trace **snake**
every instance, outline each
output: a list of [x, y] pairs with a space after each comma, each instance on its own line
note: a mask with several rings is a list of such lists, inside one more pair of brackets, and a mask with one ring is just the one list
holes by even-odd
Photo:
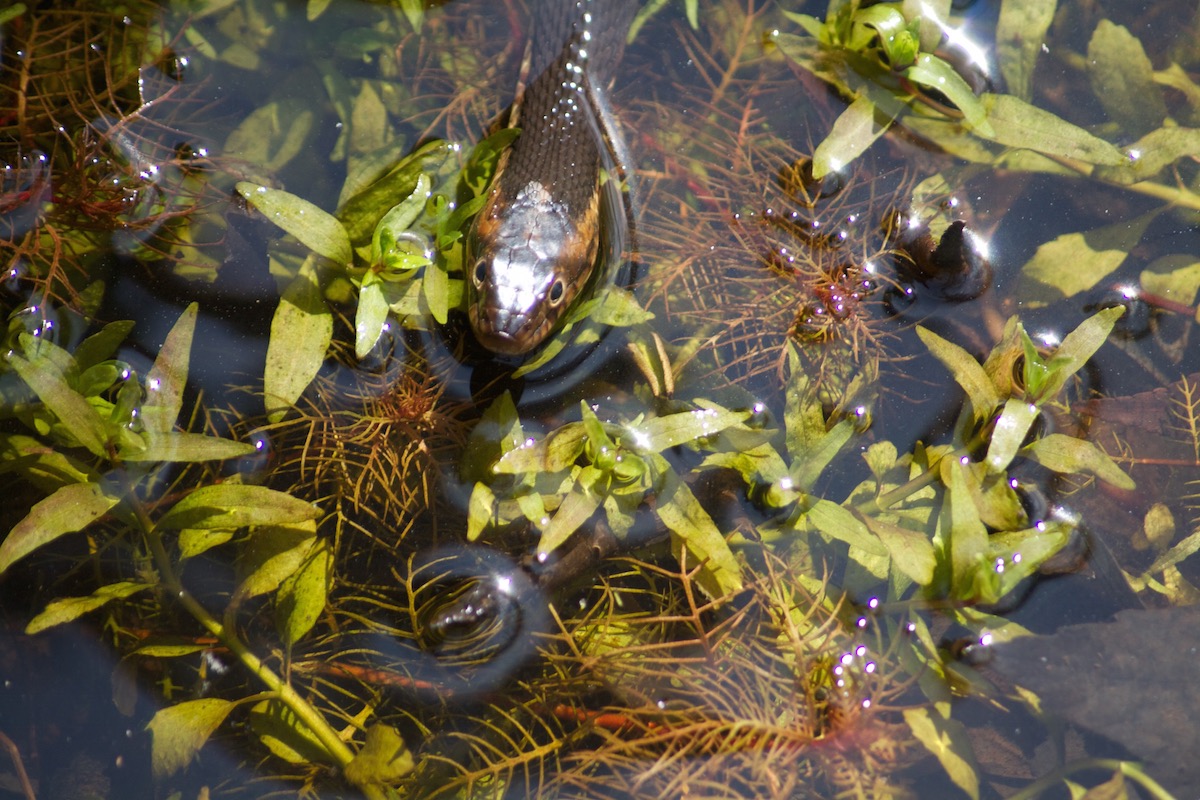
[[[468, 232], [466, 257], [468, 318], [476, 340], [493, 353], [512, 356], [530, 353], [550, 337], [594, 273], [604, 234], [605, 203], [622, 203], [607, 174], [630, 174], [627, 152], [606, 102], [605, 91], [623, 54], [625, 40], [638, 0], [537, 0], [533, 5], [533, 23], [528, 55], [530, 82], [518, 91], [508, 123], [520, 132], [500, 157], [485, 202]], [[626, 219], [623, 210], [606, 216]]]

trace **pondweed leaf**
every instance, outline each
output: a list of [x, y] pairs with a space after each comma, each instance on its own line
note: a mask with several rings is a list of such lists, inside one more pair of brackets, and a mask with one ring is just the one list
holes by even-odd
[[984, 463], [992, 473], [1000, 473], [1006, 470], [1023, 444], [1033, 423], [1041, 412], [1037, 406], [1023, 399], [1011, 398], [1006, 401], [993, 427]]
[[975, 762], [973, 750], [962, 723], [951, 718], [950, 702], [939, 702], [930, 707], [910, 708], [903, 711], [904, 718], [916, 739], [937, 758], [951, 780], [973, 800], [979, 800], [979, 772]]
[[268, 699], [254, 704], [248, 715], [250, 728], [271, 753], [289, 763], [310, 767], [315, 764], [323, 764], [329, 761], [328, 751], [291, 709], [278, 700]]
[[375, 227], [372, 238], [372, 261], [377, 262], [383, 257], [385, 236], [393, 243], [404, 233], [408, 231], [425, 210], [431, 187], [431, 182], [428, 175], [421, 173], [417, 178], [416, 184], [412, 192], [403, 200], [388, 211]]
[[120, 459], [127, 462], [197, 462], [225, 460], [253, 454], [256, 449], [253, 444], [196, 433], [145, 431], [141, 445], [123, 446], [118, 449]]
[[143, 418], [148, 434], [171, 431], [174, 427], [182, 407], [183, 395], [190, 366], [190, 356], [199, 306], [192, 302], [182, 313], [168, 334], [151, 368], [145, 377], [146, 397], [143, 406]]
[[48, 361], [39, 359], [36, 363], [29, 361], [19, 355], [13, 354], [8, 359], [9, 365], [34, 392], [45, 406], [62, 424], [69, 436], [94, 455], [102, 457], [107, 456], [108, 427], [105, 421], [87, 399], [70, 387], [62, 372]]
[[367, 729], [363, 745], [354, 758], [344, 769], [347, 780], [356, 786], [390, 786], [414, 769], [413, 755], [396, 729], [388, 725], [377, 723]]
[[122, 599], [152, 587], [148, 584], [123, 581], [102, 586], [89, 596], [60, 598], [49, 603], [44, 610], [35, 616], [27, 625], [25, 631], [26, 635], [32, 635], [55, 626], [69, 622], [116, 599]]
[[265, 525], [256, 530], [254, 535], [248, 540], [238, 561], [238, 572], [241, 580], [235, 595], [239, 600], [258, 596], [275, 591], [283, 581], [294, 576], [301, 568], [318, 543], [315, 525], [311, 521], [289, 525], [283, 524]]
[[348, 234], [338, 219], [309, 201], [284, 191], [273, 189], [247, 182], [239, 182], [236, 186], [237, 192], [269, 220], [299, 241], [311, 251], [344, 268], [352, 263], [353, 255]]
[[85, 370], [109, 359], [133, 329], [135, 322], [128, 320], [121, 320], [106, 324], [101, 330], [89, 336], [80, 343], [71, 354], [80, 370]]
[[152, 769], [157, 778], [166, 778], [186, 767], [238, 703], [216, 698], [205, 698], [181, 703], [158, 710], [147, 726], [152, 736]]
[[1110, 456], [1094, 443], [1062, 434], [1050, 434], [1033, 442], [1028, 449], [1029, 455], [1044, 466], [1056, 472], [1068, 474], [1091, 474], [1116, 488], [1131, 490], [1135, 488], [1135, 482], [1119, 468]]
[[281, 525], [315, 519], [320, 516], [320, 509], [311, 503], [293, 497], [289, 494], [261, 486], [225, 483], [218, 485], [200, 487], [179, 501], [160, 518], [156, 526], [160, 529], [205, 528], [237, 528], [253, 525]]
[[1010, 93], [1022, 100], [1028, 101], [1031, 96], [1032, 77], [1043, 45], [1045, 35], [1053, 20], [1058, 0], [1006, 0], [1000, 7], [995, 37], [999, 68]]
[[427, 170], [435, 169], [457, 155], [458, 145], [435, 139], [414, 151], [381, 176], [343, 203], [336, 214], [352, 244], [361, 245], [369, 243], [382, 216], [395, 205], [396, 198], [406, 198], [413, 194], [420, 178]]
[[964, 349], [946, 340], [924, 327], [918, 327], [917, 332], [919, 337], [933, 355], [949, 369], [954, 380], [963, 388], [971, 405], [973, 415], [978, 420], [982, 420], [996, 409], [1004, 399], [998, 392], [991, 379], [976, 359]]
[[282, 581], [276, 600], [276, 626], [285, 645], [292, 645], [299, 641], [313, 626], [325, 608], [329, 588], [332, 583], [333, 553], [328, 539], [317, 539], [298, 568]]
[[725, 597], [741, 590], [744, 585], [741, 566], [725, 538], [688, 488], [665, 463], [661, 456], [657, 456], [663, 463], [658, 466], [664, 473], [663, 486], [656, 501], [656, 512], [663, 523], [672, 533], [672, 549], [680, 563], [690, 570], [700, 567], [694, 580], [712, 599]]
[[112, 509], [120, 500], [95, 483], [73, 483], [61, 487], [52, 494], [35, 504], [27, 515], [10, 530], [0, 545], [0, 576], [19, 559], [64, 535], [82, 530]]
[[273, 316], [264, 372], [264, 397], [269, 420], [275, 423], [284, 417], [314, 378], [324, 361], [333, 334], [333, 319], [322, 295], [314, 259], [310, 257], [304, 261], [298, 274], [287, 287]]
[[1161, 126], [1168, 113], [1161, 92], [1154, 80], [1154, 69], [1140, 41], [1123, 26], [1115, 24], [1107, 19], [1101, 19], [1093, 33], [1087, 49], [1087, 64], [1093, 92], [1112, 120], [1117, 122], [1123, 132], [1132, 137], [1141, 136]]
[[384, 284], [375, 271], [369, 269], [364, 275], [359, 292], [355, 318], [355, 353], [357, 358], [361, 359], [366, 357], [378, 342], [387, 319], [389, 306], [384, 294]]

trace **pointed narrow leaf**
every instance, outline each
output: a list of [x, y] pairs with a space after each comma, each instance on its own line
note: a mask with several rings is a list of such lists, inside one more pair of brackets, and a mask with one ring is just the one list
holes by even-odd
[[893, 566], [919, 586], [927, 586], [932, 582], [936, 565], [936, 551], [929, 537], [922, 533], [888, 523], [872, 515], [865, 515], [862, 519], [870, 531], [877, 537], [887, 550]]
[[132, 330], [135, 324], [132, 320], [120, 320], [106, 324], [101, 330], [85, 339], [75, 348], [73, 355], [78, 368], [82, 371], [108, 360]]
[[192, 492], [174, 505], [159, 521], [157, 527], [167, 529], [196, 528], [238, 528], [250, 525], [284, 524], [316, 519], [320, 514], [320, 509], [310, 503], [282, 492], [259, 486], [226, 483], [219, 485], [202, 487]]
[[283, 418], [319, 371], [332, 338], [333, 325], [332, 316], [323, 298], [313, 259], [306, 259], [298, 274], [285, 291], [273, 317], [264, 373], [265, 400], [269, 421], [276, 422]]
[[29, 622], [25, 630], [26, 635], [32, 635], [55, 626], [69, 622], [116, 599], [121, 599], [151, 587], [150, 585], [124, 581], [100, 587], [90, 596], [60, 598], [49, 603], [46, 608]]
[[48, 497], [35, 504], [28, 514], [10, 530], [0, 545], [0, 576], [4, 573], [14, 562], [63, 535], [81, 530], [104, 515], [119, 502], [119, 498], [107, 494], [97, 483], [77, 483], [64, 486]]
[[351, 264], [353, 256], [349, 238], [344, 227], [335, 217], [307, 200], [284, 191], [272, 189], [247, 182], [239, 182], [235, 188], [247, 201], [277, 225], [315, 253], [343, 267]]
[[949, 718], [949, 703], [936, 703], [933, 708], [925, 707], [907, 709], [902, 713], [915, 738], [931, 753], [936, 756], [950, 779], [973, 800], [979, 800], [979, 776], [970, 742], [960, 721]]
[[94, 455], [102, 457], [107, 455], [106, 444], [108, 436], [106, 424], [92, 405], [81, 395], [70, 387], [58, 369], [45, 361], [33, 363], [18, 355], [12, 354], [8, 362], [21, 378], [35, 393], [48, 410], [57, 417], [81, 445]]
[[[1066, 297], [1073, 297], [1094, 287], [1124, 263], [1129, 253], [1140, 241], [1148, 225], [1157, 216], [1158, 210], [1141, 216], [1088, 231], [1064, 234], [1039, 246], [1034, 255], [1021, 269], [1022, 283], [1035, 282], [1041, 286], [1021, 286], [1021, 294], [1031, 299], [1048, 302]], [[1087, 264], [1088, 269], [1070, 269], [1063, 265]], [[1047, 293], [1045, 287], [1058, 291]]]
[[[180, 412], [190, 366], [190, 356], [198, 313], [198, 303], [192, 303], [186, 308], [170, 331], [150, 370], [146, 375], [144, 383], [147, 392], [143, 417], [149, 431], [169, 431], [173, 429]], [[158, 408], [157, 412], [150, 412], [150, 408]]]
[[1124, 307], [1116, 306], [1101, 310], [1081, 323], [1065, 337], [1055, 352], [1053, 371], [1043, 385], [1040, 399], [1051, 400], [1056, 396], [1066, 382], [1084, 366], [1106, 341], [1116, 323], [1124, 313]]
[[201, 434], [176, 432], [154, 433], [147, 431], [143, 449], [124, 447], [120, 450], [121, 460], [128, 462], [199, 462], [224, 460], [253, 454], [256, 450], [253, 444]]
[[246, 546], [238, 563], [238, 572], [242, 578], [235, 595], [240, 600], [273, 592], [286, 580], [292, 577], [301, 570], [307, 558], [317, 545], [315, 524], [310, 521], [291, 525], [270, 525], [259, 528]]
[[724, 537], [687, 486], [668, 467], [663, 489], [656, 502], [656, 511], [663, 524], [672, 531], [672, 548], [681, 563], [685, 562], [689, 570], [703, 564], [696, 578], [698, 584], [712, 599], [721, 598], [741, 590], [744, 584], [740, 565]]
[[831, 538], [843, 541], [872, 555], [887, 555], [887, 550], [880, 540], [869, 531], [867, 526], [849, 510], [829, 500], [819, 499], [806, 514], [806, 519], [814, 528]]
[[381, 336], [388, 312], [388, 303], [384, 295], [383, 284], [375, 273], [368, 272], [360, 289], [355, 320], [355, 353], [357, 358], [362, 359], [371, 351]]
[[152, 735], [152, 767], [156, 778], [167, 778], [187, 766], [236, 705], [235, 702], [214, 698], [206, 698], [182, 703], [159, 710], [147, 726]]
[[1120, 166], [1127, 158], [1118, 148], [1053, 114], [1010, 95], [988, 94], [981, 98], [994, 133], [985, 137], [1008, 147], [1027, 149], [1047, 155], [1067, 158], [1098, 166]]
[[1022, 100], [1029, 100], [1031, 96], [1031, 79], [1044, 42], [1044, 36], [1053, 20], [1058, 0], [1008, 0], [1000, 4], [999, 18], [996, 31], [996, 48], [1000, 71], [1010, 92]]
[[331, 580], [333, 561], [332, 553], [327, 539], [318, 539], [296, 572], [284, 580], [280, 586], [276, 601], [277, 628], [285, 644], [290, 645], [295, 644], [310, 630], [325, 608], [328, 590]]
[[819, 180], [827, 174], [841, 170], [864, 152], [881, 136], [887, 131], [894, 118], [883, 114], [869, 96], [863, 95], [852, 102], [839, 116], [828, 135], [818, 146], [813, 154], [812, 169], [814, 178]]
[[997, 474], [1006, 470], [1021, 447], [1032, 425], [1040, 413], [1038, 407], [1022, 399], [1011, 398], [1006, 401], [1002, 411], [995, 424], [985, 459], [988, 468], [992, 473]]
[[585, 467], [571, 491], [564, 499], [538, 542], [537, 550], [538, 554], [551, 553], [560, 546], [592, 516], [603, 500], [600, 494], [591, 490], [590, 486], [598, 476], [598, 471], [593, 467]]
[[1081, 474], [1089, 473], [1117, 488], [1131, 490], [1135, 488], [1135, 482], [1119, 468], [1110, 456], [1093, 442], [1061, 434], [1050, 434], [1033, 443], [1029, 449], [1030, 455], [1044, 466], [1056, 472]]
[[712, 408], [700, 408], [686, 411], [646, 420], [630, 428], [633, 433], [633, 443], [644, 452], [660, 453], [667, 449], [692, 442], [703, 437], [712, 436], [733, 425], [747, 420], [751, 413], [747, 411], [734, 411]]
[[1003, 400], [981, 364], [964, 349], [946, 340], [924, 327], [918, 327], [917, 332], [920, 339], [937, 359], [949, 369], [953, 378], [965, 391], [974, 411], [975, 419], [981, 420], [992, 413]]

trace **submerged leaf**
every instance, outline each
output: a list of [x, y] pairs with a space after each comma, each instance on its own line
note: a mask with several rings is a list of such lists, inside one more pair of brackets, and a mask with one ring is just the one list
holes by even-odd
[[252, 205], [278, 226], [298, 240], [313, 252], [342, 267], [351, 265], [353, 255], [349, 238], [341, 223], [332, 215], [310, 202], [290, 193], [246, 182], [236, 184], [237, 191]]
[[180, 316], [168, 334], [145, 380], [147, 393], [142, 415], [148, 434], [173, 430], [180, 412], [190, 366], [190, 356], [199, 307], [197, 303], [191, 303]]
[[90, 596], [60, 598], [49, 603], [44, 610], [33, 618], [25, 628], [26, 635], [33, 635], [52, 627], [72, 621], [80, 616], [105, 605], [114, 600], [121, 599], [151, 587], [147, 584], [124, 581], [100, 587]]
[[161, 779], [172, 775], [187, 766], [236, 705], [236, 702], [215, 698], [206, 698], [185, 702], [158, 710], [147, 726], [152, 735], [152, 765], [155, 776]]
[[1058, 0], [1007, 0], [1000, 5], [996, 34], [996, 48], [1000, 71], [1010, 92], [1017, 97], [1027, 101], [1031, 96], [1031, 82], [1038, 58], [1044, 44], [1044, 36], [1052, 23]]
[[382, 724], [376, 724], [367, 729], [363, 745], [355, 757], [344, 769], [346, 779], [356, 786], [391, 785], [414, 769], [414, 757], [396, 728]]
[[65, 485], [33, 506], [29, 513], [10, 530], [0, 545], [0, 576], [4, 573], [14, 562], [63, 535], [79, 531], [104, 515], [119, 502], [119, 498], [106, 493], [100, 485], [93, 483], [77, 483]]
[[903, 715], [916, 739], [931, 753], [936, 756], [950, 779], [973, 800], [979, 800], [979, 776], [970, 742], [962, 723], [950, 718], [950, 703], [938, 702], [932, 708], [926, 707], [905, 709]]
[[323, 298], [313, 258], [305, 260], [299, 272], [286, 289], [273, 316], [264, 372], [264, 397], [269, 421], [276, 422], [282, 419], [308, 386], [319, 370], [332, 339], [333, 325], [332, 316]]
[[320, 514], [320, 509], [313, 504], [276, 490], [261, 486], [228, 483], [217, 485], [200, 487], [175, 504], [158, 522], [157, 527], [165, 529], [198, 528], [238, 528], [250, 525], [284, 524], [316, 519]]

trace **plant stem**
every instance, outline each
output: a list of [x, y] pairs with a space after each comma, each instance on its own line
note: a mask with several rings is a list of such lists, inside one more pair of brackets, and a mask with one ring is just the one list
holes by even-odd
[[1139, 765], [1128, 761], [1111, 759], [1083, 759], [1063, 766], [1044, 776], [1015, 794], [1009, 796], [1008, 800], [1032, 800], [1073, 773], [1091, 769], [1108, 769], [1122, 774], [1139, 784], [1155, 800], [1175, 800], [1174, 796], [1149, 776], [1144, 773]]

